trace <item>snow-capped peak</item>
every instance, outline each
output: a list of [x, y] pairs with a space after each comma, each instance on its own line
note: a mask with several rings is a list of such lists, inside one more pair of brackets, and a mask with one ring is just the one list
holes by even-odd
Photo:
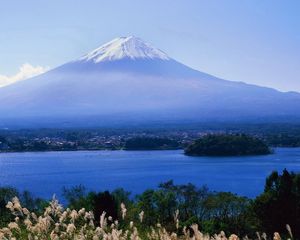
[[123, 37], [117, 38], [103, 45], [80, 58], [80, 60], [87, 61], [92, 61], [96, 63], [105, 61], [109, 61], [118, 60], [126, 58], [133, 59], [151, 59], [170, 60], [167, 54], [145, 42], [139, 38], [132, 36], [127, 37]]

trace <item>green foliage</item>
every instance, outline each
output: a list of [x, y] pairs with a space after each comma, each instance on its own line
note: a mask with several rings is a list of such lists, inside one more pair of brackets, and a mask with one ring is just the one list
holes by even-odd
[[108, 217], [112, 217], [113, 220], [117, 220], [118, 218], [117, 205], [113, 195], [108, 192], [109, 191], [105, 191], [96, 194], [93, 199], [93, 208], [92, 210], [94, 214], [96, 222], [97, 223], [99, 224], [100, 217], [103, 212], [105, 212], [106, 213]]
[[23, 193], [19, 193], [15, 188], [7, 187], [1, 187], [0, 190], [0, 226], [4, 226], [5, 225], [12, 220], [12, 216], [9, 211], [6, 207], [7, 202], [12, 200], [11, 199], [14, 197], [18, 197], [21, 201], [23, 206], [27, 208], [28, 210], [37, 212], [38, 213], [42, 212], [44, 209], [48, 204], [48, 202], [42, 199], [38, 198], [34, 198], [28, 191], [24, 191]]
[[47, 207], [49, 203], [45, 199], [39, 198], [35, 198], [29, 191], [25, 191], [21, 194], [19, 194], [19, 197], [22, 204], [24, 206], [29, 210], [38, 213], [38, 214], [43, 212], [45, 207]]
[[299, 147], [300, 145], [300, 137], [299, 133], [288, 134], [284, 133], [285, 134], [279, 133], [281, 134], [271, 134], [264, 136], [264, 137], [269, 144], [273, 146], [280, 147]]
[[197, 140], [185, 149], [185, 154], [195, 156], [236, 156], [253, 155], [257, 155], [270, 154], [271, 152], [270, 148], [260, 139], [243, 134], [228, 135], [226, 134], [222, 134], [218, 135], [207, 135]]
[[[110, 193], [106, 192], [94, 193], [86, 193], [84, 187], [80, 186], [69, 189], [64, 189], [64, 195], [69, 203], [68, 207], [78, 209], [83, 208], [97, 212], [96, 220], [103, 211], [105, 211], [114, 218], [116, 212], [119, 214], [118, 219], [122, 219], [120, 205], [124, 203], [127, 209], [127, 217], [119, 223], [124, 227], [129, 226], [127, 219], [133, 219], [145, 229], [155, 225], [159, 222], [170, 231], [175, 231], [174, 214], [179, 209], [179, 214], [180, 226], [188, 226], [193, 223], [197, 223], [201, 225], [203, 231], [212, 233], [221, 231], [242, 233], [251, 228], [244, 226], [249, 222], [247, 212], [249, 206], [250, 200], [230, 193], [220, 193], [210, 192], [206, 186], [199, 188], [192, 184], [175, 185], [172, 181], [168, 181], [159, 185], [158, 189], [149, 189], [140, 194], [133, 200], [130, 199], [130, 193], [122, 189], [117, 189]], [[143, 223], [139, 223], [138, 214], [143, 211], [145, 216]]]
[[210, 233], [217, 232], [224, 230], [230, 233], [235, 232], [240, 235], [244, 235], [252, 231], [253, 225], [249, 223], [251, 223], [251, 218], [248, 212], [249, 207], [250, 209], [251, 200], [247, 198], [238, 196], [229, 192], [219, 192], [211, 194], [206, 200], [205, 204], [207, 215], [204, 222], [203, 227], [206, 231]]
[[300, 174], [290, 173], [285, 169], [281, 175], [278, 174], [278, 172], [274, 172], [266, 179], [266, 183], [264, 193], [259, 196], [255, 199], [254, 206], [254, 210], [258, 218], [261, 222], [262, 229], [268, 233], [270, 233], [276, 229], [276, 231], [284, 231], [287, 223], [289, 224], [293, 230], [294, 236], [300, 239]]
[[[117, 206], [117, 212], [121, 213], [121, 209], [120, 207], [121, 203], [124, 203], [128, 209], [129, 208], [130, 208], [133, 202], [130, 198], [131, 193], [130, 192], [125, 190], [122, 188], [117, 188], [111, 193], [114, 198], [115, 201]], [[120, 220], [120, 217], [119, 218]]]
[[0, 225], [3, 226], [8, 222], [11, 220], [11, 216], [9, 210], [5, 207], [8, 201], [9, 201], [14, 197], [19, 195], [18, 191], [16, 189], [8, 187], [4, 187], [0, 188]]
[[137, 138], [132, 138], [127, 140], [125, 143], [124, 149], [127, 150], [151, 150], [170, 149], [174, 149], [179, 148], [179, 146], [178, 142], [167, 138], [147, 137], [135, 137]]
[[115, 190], [111, 193], [107, 191], [101, 192], [87, 192], [84, 186], [79, 185], [71, 188], [63, 188], [63, 195], [65, 199], [68, 203], [68, 207], [72, 209], [79, 210], [84, 207], [88, 211], [93, 211], [95, 215], [96, 222], [98, 222], [102, 213], [102, 212], [106, 212], [106, 217], [110, 216], [114, 219], [121, 219], [121, 215], [119, 214], [121, 211], [120, 207], [121, 203], [125, 203], [128, 209], [132, 205], [132, 201], [129, 199], [130, 193], [121, 188]]
[[253, 229], [251, 223], [251, 217], [248, 213], [248, 209], [250, 206], [250, 200], [244, 197], [240, 197], [230, 193], [220, 193], [210, 192], [205, 186], [198, 188], [192, 184], [178, 185], [174, 185], [172, 181], [168, 181], [159, 185], [159, 190], [148, 190], [137, 197], [137, 205], [138, 211], [144, 211], [146, 216], [144, 223], [147, 226], [152, 225], [159, 222], [171, 231], [174, 231], [174, 214], [177, 209], [179, 210], [180, 226], [188, 226], [194, 223], [198, 223], [204, 232], [212, 233], [214, 232], [225, 231], [230, 234], [234, 232], [244, 234]]
[[[225, 231], [226, 234], [230, 234], [235, 233], [241, 236], [247, 235], [252, 237], [256, 231], [265, 231], [269, 235], [276, 231], [286, 233], [286, 224], [291, 225], [295, 239], [299, 239], [300, 235], [300, 185], [300, 174], [290, 173], [285, 169], [281, 175], [277, 172], [273, 172], [266, 180], [265, 189], [262, 194], [253, 200], [233, 194], [229, 192], [210, 192], [206, 186], [198, 187], [192, 184], [187, 184], [175, 185], [172, 180], [160, 184], [157, 189], [149, 189], [138, 195], [133, 199], [130, 198], [130, 193], [121, 188], [111, 192], [106, 191], [102, 192], [87, 192], [85, 188], [81, 185], [69, 189], [63, 188], [63, 194], [68, 203], [69, 208], [78, 210], [84, 208], [88, 211], [93, 211], [95, 215], [95, 224], [99, 223], [100, 215], [104, 211], [114, 219], [120, 219], [119, 225], [123, 229], [128, 229], [132, 219], [137, 227], [144, 230], [140, 235], [146, 234], [150, 227], [160, 223], [169, 231], [180, 232], [183, 226], [189, 226], [193, 223], [197, 223], [203, 232], [212, 234], [216, 232]], [[31, 211], [38, 213], [43, 213], [43, 211], [48, 205], [44, 200], [33, 198], [29, 192], [24, 192], [20, 194], [16, 189], [5, 187], [0, 189], [0, 226], [6, 225], [12, 218], [5, 206], [8, 201], [15, 196], [19, 197], [23, 205]], [[121, 210], [120, 206], [123, 202], [127, 210], [125, 219], [122, 219]], [[176, 218], [174, 214], [179, 210], [178, 218], [179, 222], [179, 229], [176, 228]], [[141, 212], [144, 212], [144, 217], [141, 223], [138, 216]]]
[[84, 208], [88, 211], [92, 210], [92, 206], [91, 202], [93, 197], [94, 197], [94, 194], [92, 193], [87, 194], [86, 188], [82, 185], [78, 185], [71, 188], [70, 189], [65, 187], [62, 189], [63, 195], [63, 196], [67, 201], [70, 208], [77, 210]]

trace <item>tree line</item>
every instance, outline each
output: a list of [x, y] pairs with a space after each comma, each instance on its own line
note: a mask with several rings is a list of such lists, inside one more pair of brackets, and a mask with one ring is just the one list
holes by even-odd
[[[205, 186], [198, 187], [192, 184], [185, 184], [177, 185], [171, 180], [160, 184], [157, 189], [149, 189], [134, 197], [127, 191], [123, 189], [117, 189], [113, 191], [93, 192], [88, 192], [85, 187], [80, 185], [72, 188], [63, 188], [63, 195], [68, 204], [67, 207], [78, 210], [84, 208], [88, 211], [94, 212], [96, 222], [100, 220], [100, 216], [104, 211], [113, 219], [121, 219], [120, 224], [125, 226], [129, 224], [126, 220], [122, 220], [121, 211], [121, 202], [126, 205], [128, 219], [136, 219], [142, 211], [144, 214], [144, 219], [142, 223], [144, 230], [159, 223], [171, 231], [176, 230], [174, 224], [174, 216], [178, 219], [179, 228], [185, 226], [189, 226], [193, 223], [197, 223], [202, 231], [210, 234], [223, 231], [227, 234], [235, 233], [241, 236], [254, 236], [255, 232], [266, 232], [268, 235], [277, 232], [286, 233], [286, 223], [291, 226], [295, 239], [300, 239], [300, 174], [298, 174], [284, 170], [281, 174], [274, 172], [266, 179], [265, 188], [263, 193], [254, 199], [251, 199], [228, 192], [217, 192], [211, 191]], [[8, 210], [5, 208], [7, 202], [14, 196], [18, 196], [25, 207], [32, 211], [39, 213], [43, 212], [48, 203], [46, 200], [32, 197], [30, 193], [26, 192], [19, 193], [16, 189], [5, 187], [0, 188], [0, 227], [5, 225], [12, 220]], [[139, 222], [137, 218], [135, 222]]]

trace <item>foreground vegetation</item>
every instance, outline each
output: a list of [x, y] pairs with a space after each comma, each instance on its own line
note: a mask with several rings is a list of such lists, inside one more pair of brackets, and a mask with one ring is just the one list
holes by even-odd
[[198, 156], [236, 156], [259, 155], [263, 155], [270, 154], [272, 151], [265, 142], [255, 137], [243, 134], [210, 134], [202, 137], [198, 139], [188, 146], [185, 150], [185, 155]]
[[[250, 199], [226, 192], [211, 192], [205, 186], [198, 188], [192, 184], [176, 185], [171, 181], [160, 184], [158, 189], [150, 189], [131, 199], [130, 193], [122, 189], [118, 189], [112, 192], [87, 192], [83, 186], [79, 186], [69, 189], [63, 189], [63, 195], [67, 204], [66, 210], [54, 198], [49, 204], [46, 200], [32, 198], [28, 192], [20, 194], [12, 188], [0, 188], [0, 238], [5, 239], [134, 239], [221, 239], [225, 240], [225, 234], [233, 240], [238, 238], [235, 234], [242, 237], [247, 236], [251, 238], [266, 239], [266, 234], [271, 237], [276, 230], [281, 233], [283, 237], [289, 237], [286, 228], [287, 223], [293, 231], [293, 239], [300, 239], [300, 178], [300, 174], [289, 173], [285, 169], [281, 175], [274, 171], [267, 179], [264, 192], [255, 199]], [[217, 236], [213, 234], [225, 231]], [[276, 239], [280, 239], [278, 234], [275, 234]]]
[[[76, 239], [97, 240], [101, 239], [108, 240], [124, 240], [128, 239], [135, 240], [145, 239], [154, 240], [175, 240], [179, 239], [192, 240], [208, 240], [212, 239], [219, 240], [227, 240], [226, 234], [222, 231], [218, 234], [211, 236], [200, 232], [197, 224], [193, 224], [188, 227], [179, 228], [179, 210], [175, 211], [173, 218], [173, 224], [177, 230], [170, 232], [158, 222], [155, 227], [142, 228], [143, 220], [147, 217], [143, 211], [138, 214], [139, 220], [135, 222], [131, 220], [128, 225], [119, 223], [119, 221], [114, 219], [105, 212], [102, 212], [98, 221], [92, 212], [82, 208], [78, 211], [69, 209], [64, 209], [54, 197], [42, 214], [38, 215], [21, 206], [19, 199], [15, 197], [6, 206], [15, 218], [5, 227], [0, 230], [0, 239], [4, 240], [9, 239], [13, 240], [20, 239], [46, 239], [57, 240], [62, 239], [69, 240]], [[120, 207], [123, 222], [127, 217], [127, 210], [125, 205], [121, 203]], [[228, 239], [231, 240], [239, 240], [238, 236], [232, 233]], [[281, 240], [280, 236], [278, 232], [274, 232], [274, 240]], [[258, 239], [266, 239], [265, 232], [261, 235], [257, 233]], [[289, 224], [287, 228], [291, 238], [293, 237]]]

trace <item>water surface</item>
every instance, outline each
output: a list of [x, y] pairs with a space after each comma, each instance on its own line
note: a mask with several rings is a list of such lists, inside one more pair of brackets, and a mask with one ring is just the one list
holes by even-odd
[[158, 151], [95, 151], [16, 153], [0, 153], [0, 186], [9, 185], [21, 190], [29, 190], [36, 196], [50, 198], [54, 192], [59, 196], [63, 186], [69, 187], [80, 184], [85, 185], [88, 190], [112, 190], [121, 187], [134, 193], [139, 193], [148, 188], [155, 188], [160, 182], [172, 179], [177, 183], [186, 183], [190, 182], [199, 186], [206, 184], [211, 190], [224, 191], [229, 191], [250, 197], [254, 197], [263, 191], [265, 179], [273, 170], [281, 171], [285, 168], [295, 171], [300, 171], [300, 148], [279, 148], [275, 150], [275, 154], [264, 156], [238, 157], [193, 157], [185, 156], [182, 150]]

